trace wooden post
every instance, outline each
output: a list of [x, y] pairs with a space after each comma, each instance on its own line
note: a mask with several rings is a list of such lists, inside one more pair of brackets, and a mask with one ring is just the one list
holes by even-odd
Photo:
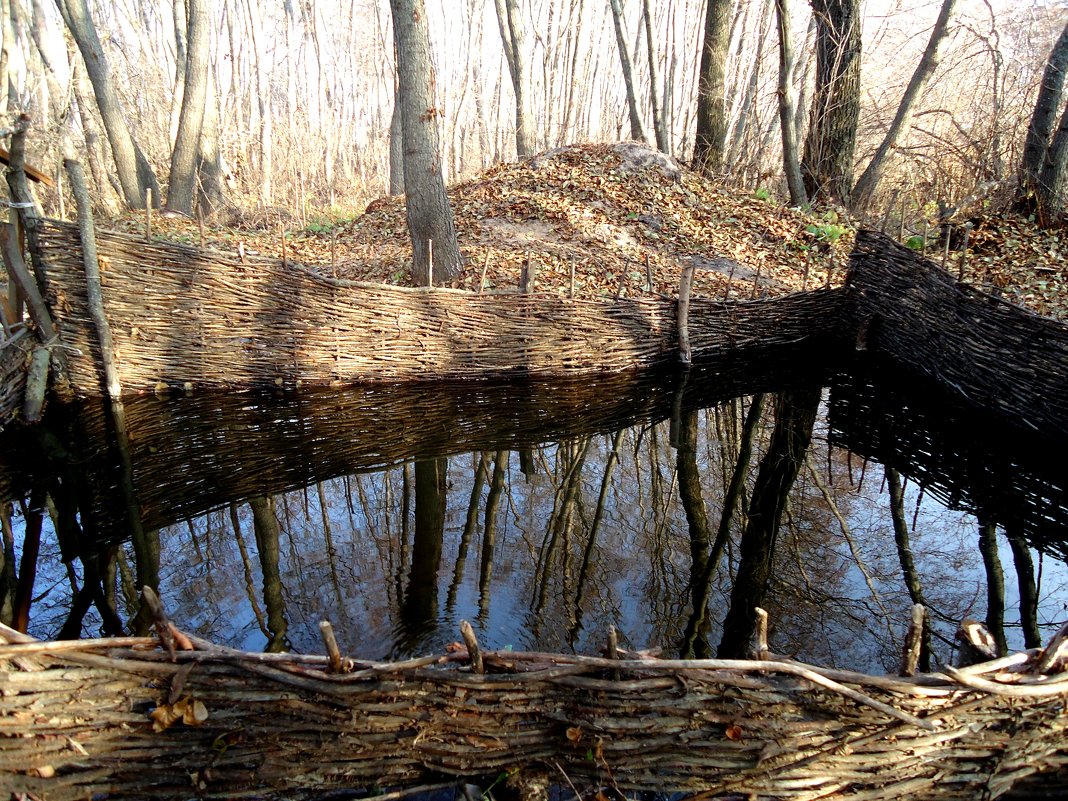
[[754, 279], [753, 288], [751, 294], [751, 299], [756, 299], [759, 291], [759, 283], [761, 275], [762, 263], [759, 263], [757, 269]]
[[338, 673], [342, 671], [342, 660], [339, 647], [333, 630], [332, 625], [329, 621], [323, 620], [318, 624], [320, 631], [329, 659], [329, 671], [332, 673]]
[[529, 253], [524, 259], [521, 269], [520, 284], [520, 290], [522, 294], [530, 294], [533, 289], [536, 271], [535, 266], [531, 263]]
[[[615, 625], [610, 625], [608, 629], [608, 633], [606, 653], [606, 657], [611, 660], [619, 660], [618, 643], [618, 633]], [[619, 670], [613, 670], [613, 677], [617, 682], [620, 678]]]
[[923, 635], [926, 622], [926, 610], [923, 604], [916, 604], [912, 607], [911, 622], [906, 637], [902, 663], [899, 675], [906, 676], [914, 676], [917, 672], [921, 657], [924, 639]]
[[959, 260], [958, 273], [958, 282], [963, 282], [964, 278], [964, 273], [967, 261], [970, 233], [973, 225], [969, 222], [964, 225], [964, 232], [963, 249]]
[[428, 239], [427, 244], [428, 272], [428, 287], [433, 289], [434, 283], [434, 271], [433, 248], [433, 243], [432, 239]]
[[45, 399], [50, 358], [50, 348], [39, 344], [33, 351], [25, 388], [24, 406], [23, 413], [24, 421], [28, 423], [36, 423], [40, 421]]
[[756, 628], [753, 646], [753, 657], [760, 660], [766, 659], [769, 652], [768, 639], [768, 615], [767, 611], [757, 606], [754, 611], [756, 616]]
[[644, 253], [644, 260], [647, 282], [647, 291], [651, 293], [653, 290], [653, 280], [650, 259], [648, 252]]
[[467, 647], [471, 663], [472, 668], [475, 673], [481, 674], [485, 673], [483, 661], [479, 646], [471, 624], [466, 620], [461, 620], [460, 625], [461, 635]]
[[683, 268], [680, 284], [680, 292], [677, 307], [677, 317], [680, 361], [685, 365], [689, 365], [691, 361], [691, 350], [688, 327], [688, 312], [695, 267], [692, 263]]
[[627, 265], [625, 262], [620, 278], [614, 298], [615, 300], [619, 300], [621, 296], [625, 286], [627, 278]]
[[576, 264], [574, 255], [572, 254], [570, 258], [570, 273], [569, 294], [569, 298], [573, 299], [575, 294]]
[[487, 249], [481, 274], [479, 283], [478, 292], [479, 295], [483, 294], [487, 272], [490, 264], [490, 251]]
[[145, 232], [145, 241], [150, 243], [152, 236], [152, 189], [146, 189], [145, 216], [146, 227]]
[[110, 397], [114, 400], [121, 396], [121, 387], [115, 362], [111, 331], [104, 311], [102, 285], [90, 201], [81, 164], [71, 159], [65, 159], [64, 164], [69, 176], [77, 207], [77, 216], [86, 276], [88, 305], [97, 331], [103, 363], [106, 386]]
[[281, 258], [283, 271], [288, 270], [287, 250], [284, 226], [279, 225], [279, 231], [281, 247]]
[[198, 227], [199, 239], [199, 246], [201, 250], [205, 250], [205, 232], [202, 209], [200, 203], [198, 203], [196, 209], [196, 218]]

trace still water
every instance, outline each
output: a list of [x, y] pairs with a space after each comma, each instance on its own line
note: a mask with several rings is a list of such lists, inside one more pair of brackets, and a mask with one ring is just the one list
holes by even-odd
[[479, 382], [134, 398], [124, 404], [125, 432], [99, 402], [53, 411], [42, 427], [6, 434], [0, 471], [6, 545], [0, 613], [42, 639], [142, 630], [136, 587], [156, 586], [170, 617], [183, 629], [241, 649], [322, 652], [318, 621], [331, 620], [343, 651], [365, 659], [394, 658], [440, 650], [459, 638], [459, 621], [470, 620], [485, 648], [596, 652], [614, 625], [625, 647], [686, 656], [741, 655], [747, 648], [755, 605], [770, 611], [772, 651], [829, 666], [896, 671], [911, 604], [922, 600], [932, 616], [931, 664], [954, 659], [953, 631], [964, 617], [987, 621], [1004, 648], [1023, 648], [1046, 638], [1068, 618], [1068, 486], [1053, 443], [1003, 426], [891, 371], [831, 368], [808, 355], [780, 354], [742, 362], [716, 361], [694, 369], [560, 382]]

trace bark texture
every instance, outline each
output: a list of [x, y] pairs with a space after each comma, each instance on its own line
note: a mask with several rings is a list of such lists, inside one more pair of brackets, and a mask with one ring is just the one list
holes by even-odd
[[811, 0], [816, 27], [816, 83], [802, 165], [805, 186], [810, 201], [849, 204], [859, 112], [861, 56], [861, 33], [860, 0]]
[[809, 201], [802, 176], [799, 155], [796, 97], [793, 84], [793, 76], [796, 63], [794, 54], [790, 23], [790, 11], [789, 0], [775, 0], [775, 4], [779, 46], [778, 104], [783, 152], [784, 171], [792, 205], [803, 206]]
[[1018, 203], [1024, 211], [1034, 211], [1050, 193], [1041, 186], [1042, 174], [1062, 97], [1065, 78], [1068, 67], [1068, 24], [1066, 24], [1049, 55], [1027, 133], [1021, 159]]
[[527, 47], [525, 35], [516, 0], [495, 0], [495, 7], [503, 46], [515, 97], [516, 133], [516, 149], [518, 158], [524, 158], [534, 155], [536, 149], [534, 128], [531, 121], [531, 113], [526, 81], [527, 69]]
[[728, 127], [726, 100], [726, 64], [728, 55], [732, 6], [731, 0], [709, 0], [707, 6], [698, 82], [697, 115], [693, 162], [694, 168], [707, 175], [719, 171], [723, 165]]
[[626, 90], [630, 125], [630, 138], [636, 141], [649, 142], [649, 137], [642, 122], [635, 86], [631, 56], [627, 44], [623, 22], [623, 13], [620, 0], [609, 0], [612, 14], [618, 52]]
[[186, 57], [181, 111], [171, 161], [167, 208], [186, 214], [192, 214], [196, 191], [197, 161], [208, 95], [210, 58], [210, 21], [208, 0], [187, 0], [188, 47]]
[[855, 210], [863, 210], [870, 202], [885, 172], [889, 155], [900, 139], [909, 129], [916, 103], [930, 78], [941, 62], [941, 49], [949, 29], [949, 25], [958, 0], [944, 0], [923, 55], [912, 76], [890, 126], [853, 191], [852, 203]]
[[[390, 0], [398, 62], [398, 92], [402, 116], [404, 151], [404, 179], [406, 194], [407, 221], [413, 247], [412, 279], [415, 284], [424, 285], [451, 280], [458, 275], [461, 263], [453, 216], [445, 190], [440, 154], [438, 118], [441, 113], [436, 102], [435, 74], [431, 60], [427, 13], [423, 0]], [[432, 252], [433, 276], [430, 262]]]
[[114, 157], [118, 177], [126, 204], [132, 208], [144, 208], [147, 190], [152, 190], [153, 205], [159, 205], [159, 187], [153, 170], [133, 138], [126, 121], [97, 32], [85, 0], [57, 0], [66, 23], [81, 53]]

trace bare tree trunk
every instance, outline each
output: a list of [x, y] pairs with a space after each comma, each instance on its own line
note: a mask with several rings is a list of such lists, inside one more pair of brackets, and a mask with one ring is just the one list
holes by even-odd
[[513, 87], [516, 104], [516, 148], [519, 159], [534, 155], [536, 149], [534, 128], [532, 124], [527, 81], [527, 47], [525, 39], [525, 33], [519, 13], [516, 0], [495, 0], [495, 7], [506, 60]]
[[262, 20], [256, 2], [252, 0], [246, 0], [246, 6], [249, 17], [255, 62], [254, 67], [259, 120], [260, 160], [260, 188], [261, 202], [265, 205], [269, 205], [272, 199], [273, 147], [273, 120], [270, 99], [270, 76], [267, 69], [267, 50]]
[[816, 24], [816, 86], [802, 163], [802, 169], [807, 193], [812, 202], [835, 202], [848, 206], [852, 184], [853, 164], [859, 116], [861, 53], [860, 0], [811, 0]]
[[[441, 166], [434, 70], [431, 66], [429, 32], [424, 0], [390, 0], [398, 62], [398, 91], [402, 114], [404, 153], [404, 176], [408, 226], [413, 248], [412, 278], [414, 283], [424, 285], [452, 280], [458, 275], [462, 261], [457, 242], [452, 212], [445, 189]], [[433, 268], [429, 262], [432, 248]]]
[[186, 74], [186, 60], [187, 56], [186, 39], [189, 27], [184, 0], [174, 0], [172, 10], [175, 46], [175, 68], [170, 116], [170, 124], [169, 131], [172, 150], [176, 139], [180, 120]]
[[184, 214], [192, 214], [196, 186], [197, 160], [208, 92], [210, 57], [210, 25], [208, 0], [186, 0], [188, 28], [188, 44], [182, 106], [174, 148], [172, 152], [167, 208]]
[[791, 18], [789, 0], [775, 0], [779, 45], [778, 103], [782, 142], [784, 171], [790, 195], [791, 203], [796, 206], [804, 206], [809, 201], [802, 176], [799, 158], [796, 99], [793, 85], [795, 62], [790, 24]]
[[643, 126], [634, 84], [632, 63], [623, 26], [622, 10], [620, 0], [609, 0], [611, 7], [618, 51], [627, 95], [630, 126], [630, 136], [633, 140], [645, 142], [649, 141], [648, 135]]
[[650, 5], [650, 0], [643, 0], [643, 14], [650, 75], [650, 87], [653, 124], [658, 149], [662, 152], [671, 155], [671, 141], [665, 121], [665, 116], [660, 95], [656, 52], [652, 27], [652, 15]]
[[104, 142], [93, 112], [94, 106], [91, 87], [85, 73], [84, 63], [75, 62], [73, 66], [72, 82], [84, 136], [87, 158], [95, 186], [94, 198], [110, 213], [118, 213], [120, 206], [117, 193], [119, 188], [109, 181], [109, 174], [105, 165], [108, 160]]
[[1035, 205], [1040, 222], [1044, 225], [1051, 224], [1064, 214], [1064, 194], [1065, 172], [1068, 165], [1068, 106], [1061, 115], [1060, 121], [1051, 143], [1046, 153], [1035, 189], [1036, 201]]
[[399, 94], [395, 90], [394, 95], [394, 104], [389, 133], [389, 183], [388, 190], [389, 194], [394, 196], [404, 194], [404, 158], [403, 125]]
[[200, 202], [202, 210], [206, 215], [213, 215], [228, 204], [226, 185], [228, 178], [228, 170], [219, 148], [219, 107], [212, 76], [209, 70], [208, 77], [208, 88], [199, 144], [197, 162], [197, 171], [200, 187]]
[[696, 110], [697, 120], [693, 159], [694, 168], [707, 175], [718, 172], [723, 166], [728, 128], [726, 100], [726, 67], [730, 41], [730, 23], [732, 8], [731, 0], [708, 0], [701, 53]]
[[1025, 648], [1041, 647], [1042, 643], [1041, 635], [1038, 624], [1038, 600], [1033, 561], [1027, 544], [1019, 533], [1006, 532], [1013, 556], [1018, 581], [1021, 623], [1024, 636]]
[[1040, 180], [1063, 91], [1065, 77], [1068, 72], [1068, 24], [1066, 24], [1049, 55], [1027, 133], [1020, 168], [1020, 184], [1018, 192], [1018, 203], [1024, 211], [1035, 211], [1039, 196], [1043, 194], [1040, 188]]
[[85, 0], [57, 0], [66, 23], [82, 55], [104, 126], [108, 136], [125, 202], [130, 208], [144, 208], [147, 190], [152, 190], [153, 205], [158, 205], [159, 187], [154, 172], [129, 131], [96, 29], [89, 13]]
[[941, 60], [941, 46], [945, 39], [957, 0], [944, 0], [924, 53], [911, 78], [891, 125], [864, 172], [854, 188], [851, 200], [853, 210], [863, 211], [871, 200], [886, 169], [887, 157], [902, 135], [908, 131], [916, 104], [928, 81], [937, 68]]

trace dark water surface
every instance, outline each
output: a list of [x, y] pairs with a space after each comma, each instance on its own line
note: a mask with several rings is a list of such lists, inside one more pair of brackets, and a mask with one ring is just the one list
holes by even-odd
[[28, 630], [41, 638], [141, 630], [135, 588], [155, 585], [170, 616], [182, 629], [240, 648], [322, 652], [318, 621], [331, 619], [344, 652], [373, 659], [433, 652], [458, 639], [459, 620], [470, 620], [485, 647], [595, 652], [614, 624], [627, 648], [661, 648], [664, 655], [744, 654], [757, 604], [771, 613], [771, 650], [826, 665], [895, 671], [911, 605], [918, 597], [932, 610], [934, 663], [953, 659], [953, 631], [965, 616], [988, 621], [1004, 647], [1019, 648], [1045, 638], [1068, 618], [1068, 474], [1059, 458], [1063, 433], [1011, 430], [885, 367], [842, 370], [799, 352], [704, 364], [686, 375], [674, 370], [564, 382], [480, 382], [135, 398], [124, 403], [126, 433], [120, 436], [102, 402], [55, 410], [41, 427], [5, 435], [0, 470], [8, 551], [0, 581], [4, 620], [28, 616]]

